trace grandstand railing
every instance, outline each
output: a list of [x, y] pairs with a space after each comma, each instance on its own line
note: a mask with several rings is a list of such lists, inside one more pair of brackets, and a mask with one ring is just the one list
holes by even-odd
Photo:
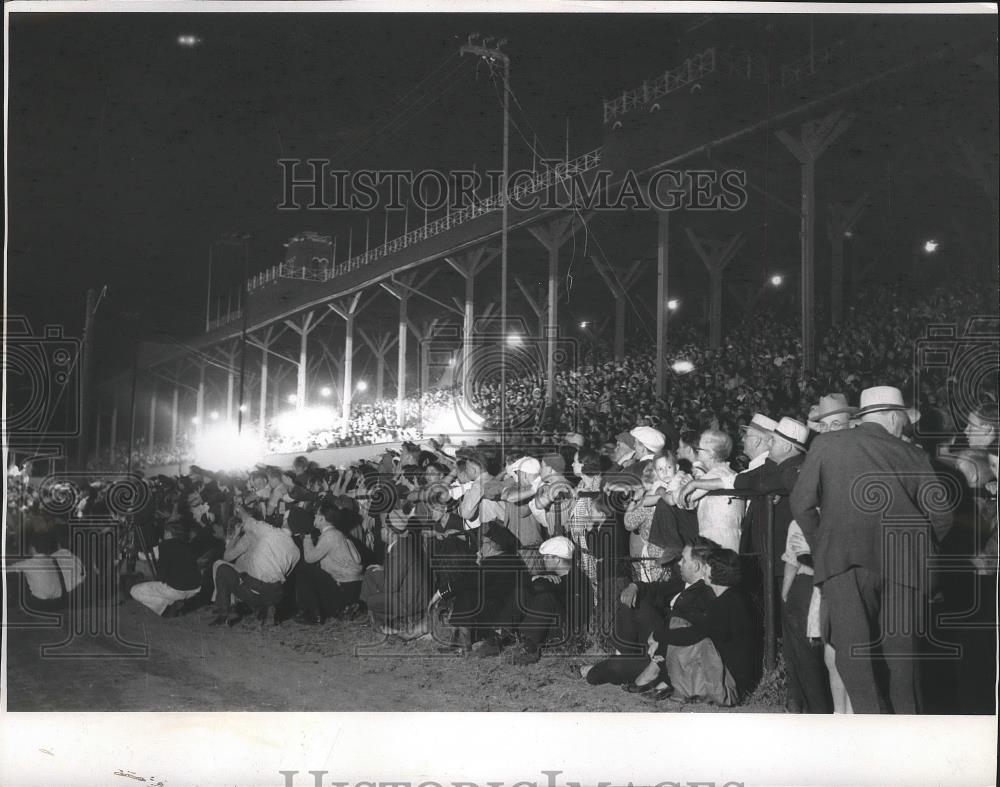
[[[279, 263], [252, 277], [247, 281], [246, 290], [251, 292], [279, 279], [326, 282], [364, 267], [378, 260], [452, 229], [457, 226], [502, 208], [504, 199], [500, 193], [459, 209], [341, 263], [322, 267], [297, 265], [287, 262]], [[598, 148], [574, 159], [556, 164], [529, 180], [522, 180], [508, 190], [510, 201], [518, 201], [566, 182], [578, 175], [597, 168], [602, 159], [602, 149]]]
[[242, 318], [242, 310], [238, 310], [220, 316], [213, 320], [210, 320], [207, 324], [207, 330], [210, 331], [237, 321]]
[[717, 66], [716, 49], [711, 47], [687, 59], [680, 66], [666, 71], [655, 79], [645, 81], [637, 88], [625, 91], [618, 97], [604, 101], [604, 122], [606, 123], [615, 118], [640, 108], [653, 101], [694, 82], [716, 71]]
[[807, 55], [780, 68], [779, 73], [779, 82], [782, 87], [787, 87], [802, 81], [814, 75], [820, 70], [830, 65], [835, 61], [838, 51], [847, 39], [841, 39], [826, 46], [814, 49]]

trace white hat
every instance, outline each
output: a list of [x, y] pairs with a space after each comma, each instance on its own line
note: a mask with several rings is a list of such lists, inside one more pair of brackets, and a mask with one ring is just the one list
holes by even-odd
[[889, 386], [876, 386], [862, 391], [860, 399], [860, 406], [855, 415], [859, 417], [873, 412], [893, 410], [905, 411], [908, 407], [904, 404], [901, 391], [897, 388]]
[[450, 458], [455, 459], [457, 454], [457, 448], [453, 445], [449, 444], [441, 445], [440, 453]]
[[545, 555], [550, 555], [568, 560], [571, 559], [575, 549], [573, 542], [568, 538], [564, 536], [555, 536], [543, 542], [539, 547], [540, 554]]
[[664, 434], [658, 430], [648, 426], [639, 426], [632, 429], [629, 433], [633, 438], [644, 446], [653, 453], [657, 453], [663, 449], [666, 441]]
[[760, 413], [755, 413], [746, 428], [754, 428], [767, 434], [772, 433], [778, 425], [776, 421]]
[[806, 444], [809, 434], [809, 430], [806, 425], [792, 418], [784, 417], [777, 425], [773, 432], [775, 437], [779, 437], [789, 442], [799, 449], [806, 450]]
[[581, 434], [572, 432], [567, 434], [564, 439], [565, 443], [573, 445], [579, 448], [584, 447], [585, 439]]
[[523, 472], [533, 474], [540, 474], [541, 470], [540, 462], [536, 459], [532, 457], [523, 457], [513, 462], [509, 467], [510, 473]]

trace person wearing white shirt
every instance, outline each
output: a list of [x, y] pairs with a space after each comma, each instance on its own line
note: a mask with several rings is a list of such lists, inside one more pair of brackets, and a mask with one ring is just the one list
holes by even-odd
[[27, 584], [27, 596], [23, 598], [33, 611], [51, 611], [65, 608], [68, 604], [70, 593], [83, 583], [86, 573], [80, 560], [68, 550], [59, 548], [58, 541], [51, 532], [36, 532], [31, 535], [29, 543], [30, 558], [12, 564], [8, 570], [22, 574]]
[[265, 618], [268, 608], [275, 606], [282, 598], [284, 582], [300, 558], [299, 550], [288, 531], [257, 520], [243, 506], [237, 506], [237, 513], [243, 521], [235, 536], [230, 539], [222, 560], [215, 563], [213, 567], [216, 592], [214, 598], [217, 614], [211, 625], [233, 625], [240, 619], [240, 615], [232, 611], [233, 597], [247, 604]]
[[303, 623], [323, 623], [327, 617], [341, 615], [344, 609], [359, 600], [364, 571], [360, 553], [345, 532], [350, 526], [350, 521], [340, 509], [332, 505], [323, 505], [315, 516], [314, 525], [320, 532], [314, 544], [312, 537], [308, 535], [303, 539], [303, 562], [296, 577], [296, 598], [300, 613], [296, 620]]
[[728, 459], [732, 449], [732, 439], [722, 431], [709, 429], [701, 433], [698, 443], [697, 455], [705, 464], [707, 470], [702, 479], [689, 483], [681, 493], [688, 508], [697, 508], [700, 535], [728, 549], [739, 550], [742, 517], [745, 512], [745, 504], [740, 498], [724, 496], [704, 496], [704, 480], [715, 479], [723, 484], [721, 488], [732, 488], [736, 474], [729, 465]]

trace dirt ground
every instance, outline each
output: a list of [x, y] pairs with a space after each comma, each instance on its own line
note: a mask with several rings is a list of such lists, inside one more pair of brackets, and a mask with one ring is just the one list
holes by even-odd
[[597, 657], [546, 655], [537, 665], [514, 666], [509, 653], [487, 659], [463, 658], [438, 653], [439, 643], [430, 637], [404, 643], [378, 635], [364, 622], [333, 621], [311, 628], [288, 620], [277, 627], [246, 620], [232, 628], [208, 626], [212, 616], [205, 608], [179, 618], [161, 619], [132, 600], [113, 609], [118, 619], [109, 619], [107, 629], [118, 636], [74, 636], [67, 644], [67, 620], [58, 628], [22, 628], [12, 619], [7, 630], [7, 706], [10, 711], [562, 711], [625, 712], [781, 712], [781, 707], [754, 702], [734, 709], [721, 709], [704, 703], [655, 702], [613, 686], [589, 686], [579, 673], [579, 666], [597, 661]]

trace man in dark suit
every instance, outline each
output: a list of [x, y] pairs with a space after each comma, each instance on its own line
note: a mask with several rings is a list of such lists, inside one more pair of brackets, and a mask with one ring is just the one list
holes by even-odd
[[854, 713], [916, 713], [920, 706], [916, 665], [919, 624], [926, 610], [927, 576], [926, 560], [931, 550], [931, 531], [938, 542], [951, 526], [951, 516], [944, 506], [933, 508], [937, 478], [925, 453], [900, 438], [908, 419], [900, 390], [883, 385], [862, 391], [858, 428], [818, 435], [804, 462], [791, 497], [792, 513], [812, 548], [816, 583], [822, 591], [821, 615], [824, 640], [836, 650], [836, 667], [846, 688]]

